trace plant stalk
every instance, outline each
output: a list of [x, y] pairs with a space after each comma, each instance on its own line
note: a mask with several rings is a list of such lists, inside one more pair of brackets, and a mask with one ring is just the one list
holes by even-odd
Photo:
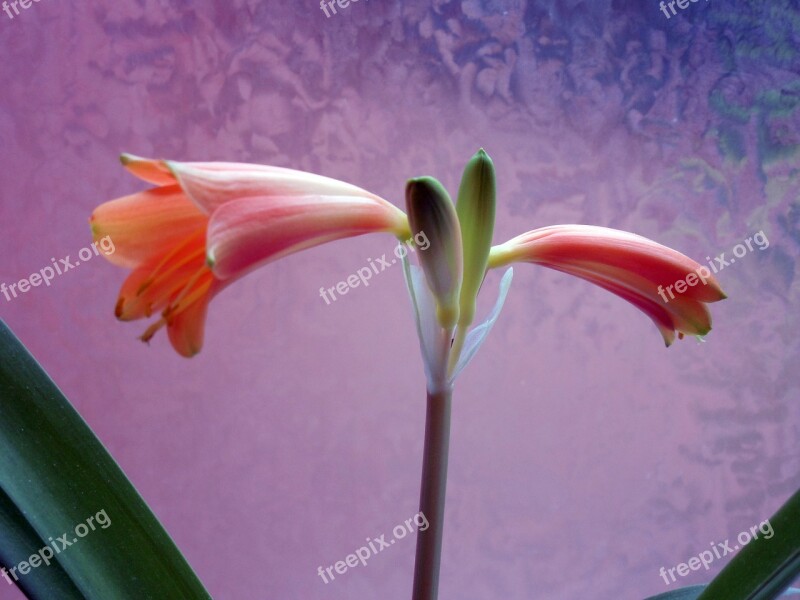
[[430, 525], [425, 531], [418, 531], [412, 600], [437, 600], [443, 532], [451, 414], [452, 390], [451, 386], [445, 386], [445, 390], [434, 393], [428, 391], [420, 502], [420, 511]]

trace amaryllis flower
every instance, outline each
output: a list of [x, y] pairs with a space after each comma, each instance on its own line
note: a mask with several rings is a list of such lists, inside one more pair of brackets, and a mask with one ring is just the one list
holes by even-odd
[[157, 187], [99, 205], [90, 218], [94, 240], [109, 236], [115, 244], [115, 253], [106, 256], [113, 264], [134, 269], [122, 286], [115, 313], [121, 321], [161, 315], [141, 336], [146, 342], [165, 325], [173, 347], [183, 356], [194, 356], [202, 348], [205, 318], [209, 302], [222, 289], [252, 269], [283, 256], [333, 240], [374, 232], [390, 232], [401, 238], [410, 234], [407, 218], [401, 210], [376, 195], [348, 183], [292, 169], [236, 163], [185, 163], [144, 159], [124, 154], [121, 161], [130, 172]]
[[416, 256], [417, 267], [404, 252], [401, 260], [412, 305], [427, 381], [427, 405], [419, 511], [428, 522], [424, 535], [418, 535], [412, 595], [413, 600], [429, 600], [437, 598], [444, 519], [452, 396], [456, 379], [480, 349], [500, 315], [513, 278], [513, 268], [508, 268], [499, 283], [496, 302], [486, 316], [475, 324], [477, 298], [488, 270], [518, 261], [534, 263], [583, 278], [625, 299], [651, 317], [669, 347], [677, 334], [705, 335], [712, 328], [707, 304], [726, 297], [708, 269], [676, 251], [638, 235], [602, 227], [582, 225], [559, 225], [533, 230], [492, 248], [497, 199], [496, 174], [491, 158], [481, 149], [469, 160], [463, 172], [456, 203], [442, 185], [432, 177], [419, 177], [406, 182], [407, 215], [381, 198], [349, 184], [293, 170], [228, 163], [178, 163], [122, 157], [129, 170], [158, 187], [101, 205], [91, 217], [95, 239], [111, 237], [117, 249], [108, 259], [134, 269], [123, 286], [115, 312], [120, 319], [136, 319], [161, 311], [161, 316], [142, 336], [146, 340], [165, 325], [173, 345], [184, 356], [194, 355], [202, 345], [204, 319], [210, 299], [228, 284], [263, 263], [328, 241], [369, 232], [389, 231], [402, 241], [411, 236], [429, 241]]
[[711, 317], [705, 303], [718, 301], [726, 297], [710, 270], [677, 251], [635, 234], [603, 227], [583, 225], [558, 225], [538, 229], [525, 233], [491, 249], [489, 267], [498, 267], [517, 261], [537, 264], [585, 279], [623, 298], [647, 314], [657, 326], [668, 346], [674, 341], [676, 330], [680, 338], [685, 334], [703, 336], [711, 330]]

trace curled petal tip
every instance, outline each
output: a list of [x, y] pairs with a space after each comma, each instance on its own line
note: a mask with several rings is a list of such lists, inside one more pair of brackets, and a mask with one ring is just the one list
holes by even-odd
[[119, 159], [122, 165], [127, 168], [129, 165], [134, 164], [140, 163], [151, 162], [151, 159], [147, 159], [131, 153], [120, 153]]
[[128, 153], [124, 153], [120, 155], [120, 162], [128, 171], [143, 180], [156, 185], [166, 185], [173, 184], [177, 181], [175, 177], [166, 167], [164, 161], [144, 158]]
[[120, 297], [117, 302], [115, 306], [114, 312], [115, 316], [118, 320], [122, 320], [123, 312], [123, 308], [125, 301], [124, 297]]

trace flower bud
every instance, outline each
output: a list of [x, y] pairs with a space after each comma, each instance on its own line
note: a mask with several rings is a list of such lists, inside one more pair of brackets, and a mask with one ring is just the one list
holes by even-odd
[[460, 184], [456, 209], [460, 225], [463, 247], [463, 280], [460, 295], [459, 327], [468, 327], [474, 319], [477, 295], [484, 279], [494, 230], [496, 201], [496, 180], [494, 167], [491, 159], [482, 148], [470, 159], [465, 167]]
[[455, 208], [447, 192], [438, 181], [430, 177], [420, 177], [408, 181], [406, 188], [406, 203], [412, 235], [424, 234], [430, 241], [429, 249], [419, 252], [420, 264], [424, 272], [427, 283], [437, 302], [437, 317], [441, 327], [450, 330], [457, 324], [459, 309], [459, 295], [462, 277], [462, 245], [460, 228]]

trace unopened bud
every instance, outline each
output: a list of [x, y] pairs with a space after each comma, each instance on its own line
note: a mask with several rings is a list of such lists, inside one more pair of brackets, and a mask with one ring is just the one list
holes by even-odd
[[419, 253], [420, 264], [424, 272], [427, 283], [437, 302], [437, 315], [440, 325], [446, 329], [452, 329], [458, 321], [459, 305], [459, 295], [462, 277], [462, 244], [460, 228], [455, 208], [445, 189], [436, 179], [429, 177], [420, 177], [408, 181], [406, 188], [406, 203], [412, 235], [423, 233], [428, 238], [430, 245], [428, 249]]

